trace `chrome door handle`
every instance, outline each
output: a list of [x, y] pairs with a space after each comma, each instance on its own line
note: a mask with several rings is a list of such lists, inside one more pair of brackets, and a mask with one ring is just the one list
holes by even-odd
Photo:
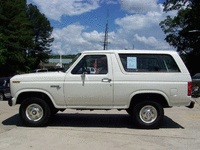
[[111, 82], [112, 80], [108, 78], [104, 78], [103, 77], [102, 82]]

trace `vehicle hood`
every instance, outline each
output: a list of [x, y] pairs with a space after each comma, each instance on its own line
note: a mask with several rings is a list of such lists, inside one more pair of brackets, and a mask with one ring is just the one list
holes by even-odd
[[11, 78], [11, 82], [35, 82], [39, 81], [41, 82], [56, 81], [64, 81], [65, 75], [65, 73], [61, 72], [44, 72], [40, 73], [34, 73], [19, 75], [17, 75]]

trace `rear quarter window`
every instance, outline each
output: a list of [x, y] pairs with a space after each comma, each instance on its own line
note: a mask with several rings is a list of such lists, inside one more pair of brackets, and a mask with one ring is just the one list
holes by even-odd
[[163, 54], [119, 54], [120, 59], [123, 67], [126, 72], [180, 72], [180, 70], [177, 65], [172, 56]]

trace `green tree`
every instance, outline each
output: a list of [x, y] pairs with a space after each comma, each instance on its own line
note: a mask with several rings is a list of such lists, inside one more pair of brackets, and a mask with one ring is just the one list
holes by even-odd
[[16, 1], [1, 0], [0, 9], [0, 23], [1, 21], [0, 28], [1, 37], [0, 41], [1, 45], [4, 49], [4, 57], [6, 57], [6, 61], [7, 60], [5, 65], [1, 64], [2, 65], [3, 65], [5, 69], [3, 71], [6, 75], [17, 70], [25, 69], [23, 65], [26, 61], [26, 50], [32, 43], [32, 30], [30, 25], [30, 21], [28, 19], [26, 11], [26, 0], [14, 0]]
[[[49, 57], [50, 52], [51, 54], [51, 48], [50, 50], [51, 44], [54, 40], [55, 39], [51, 37], [51, 34], [53, 30], [53, 28], [50, 24], [49, 20], [46, 18], [44, 14], [40, 13], [39, 9], [35, 5], [29, 4], [27, 7], [27, 12], [29, 20], [30, 20], [33, 31], [33, 39], [34, 45], [30, 51], [29, 49], [29, 52], [28, 57], [33, 58], [35, 59], [35, 63], [32, 63], [33, 67], [37, 67], [41, 60], [42, 62], [46, 61]], [[31, 60], [32, 62], [32, 59]]]
[[165, 40], [171, 45], [175, 47], [180, 54], [184, 57], [185, 61], [186, 64], [189, 70], [192, 75], [198, 72], [200, 72], [200, 68], [196, 65], [200, 63], [200, 32], [193, 33], [190, 31], [195, 30], [199, 30], [200, 28], [200, 18], [199, 14], [200, 8], [200, 1], [198, 0], [167, 0], [164, 4], [165, 7], [164, 11], [178, 10], [178, 14], [173, 19], [171, 16], [167, 16], [167, 18], [163, 21], [161, 21], [160, 25], [166, 36]]
[[[6, 58], [7, 60], [6, 55], [7, 50], [5, 48], [1, 42], [0, 45], [0, 70], [3, 70], [5, 68], [6, 60], [7, 62]], [[2, 40], [2, 34], [0, 34], [0, 40]], [[0, 75], [1, 77], [1, 73]]]
[[28, 6], [26, 0], [1, 0], [0, 7], [0, 63], [0, 67], [3, 71], [4, 75], [7, 75], [11, 73], [20, 72], [24, 72], [29, 71], [38, 67], [40, 61], [44, 61], [48, 58], [51, 51], [50, 49], [51, 43], [55, 39], [51, 38], [51, 34], [53, 30], [53, 27], [51, 27], [50, 23], [44, 14], [40, 13], [36, 6], [29, 4]]
[[164, 7], [164, 11], [168, 12], [167, 11], [175, 10], [179, 10], [183, 8], [185, 6], [193, 1], [194, 0], [165, 0], [167, 1], [163, 3]]

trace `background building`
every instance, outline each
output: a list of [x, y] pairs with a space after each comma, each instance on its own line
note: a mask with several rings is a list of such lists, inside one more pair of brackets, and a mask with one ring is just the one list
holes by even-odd
[[43, 69], [45, 68], [50, 69], [58, 68], [62, 68], [69, 64], [71, 61], [72, 63], [72, 59], [56, 59], [52, 58], [48, 60], [48, 63], [40, 62], [40, 68]]

